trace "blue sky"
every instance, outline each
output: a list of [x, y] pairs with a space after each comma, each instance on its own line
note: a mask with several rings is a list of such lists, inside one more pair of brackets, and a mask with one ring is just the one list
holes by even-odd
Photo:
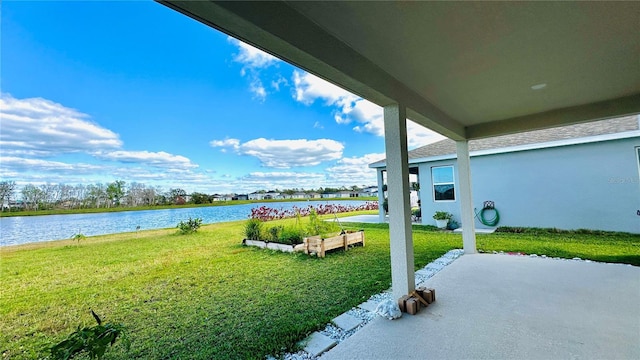
[[[258, 189], [331, 187], [376, 184], [375, 172], [366, 165], [384, 157], [382, 109], [316, 77], [154, 2], [31, 2], [3, 1], [1, 5], [0, 122], [0, 180], [14, 180], [20, 185], [52, 183], [77, 184], [104, 183], [121, 180], [169, 189], [179, 187], [189, 192], [198, 191], [208, 193], [250, 192]], [[408, 127], [410, 149], [442, 138], [410, 122]]]

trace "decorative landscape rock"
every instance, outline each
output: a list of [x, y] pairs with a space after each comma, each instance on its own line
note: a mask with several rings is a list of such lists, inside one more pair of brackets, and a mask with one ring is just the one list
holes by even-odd
[[304, 252], [307, 254], [315, 254], [319, 257], [325, 257], [327, 251], [334, 249], [341, 248], [347, 250], [349, 246], [354, 246], [358, 244], [364, 245], [364, 231], [348, 231], [342, 234], [328, 238], [321, 238], [320, 235], [304, 238], [302, 244], [293, 245], [255, 240], [244, 239], [242, 243], [247, 246], [253, 246], [286, 252]]
[[259, 240], [255, 240], [243, 239], [243, 245], [249, 246], [253, 246], [261, 248], [267, 248], [272, 250], [276, 250], [284, 252], [300, 252], [304, 251], [304, 247], [300, 244], [294, 246], [294, 245], [283, 244], [274, 242], [267, 242]]
[[402, 315], [397, 303], [392, 300], [383, 300], [377, 307], [375, 313], [380, 316], [384, 317], [390, 320], [393, 320], [401, 317]]

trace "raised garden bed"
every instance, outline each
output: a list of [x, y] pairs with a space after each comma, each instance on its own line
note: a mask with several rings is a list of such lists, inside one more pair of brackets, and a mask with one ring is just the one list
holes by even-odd
[[349, 232], [328, 238], [322, 238], [321, 235], [304, 238], [303, 241], [304, 250], [306, 254], [317, 254], [318, 257], [325, 257], [326, 251], [339, 248], [344, 248], [346, 251], [350, 245], [362, 244], [363, 247], [365, 243], [364, 231], [360, 230], [361, 231]]

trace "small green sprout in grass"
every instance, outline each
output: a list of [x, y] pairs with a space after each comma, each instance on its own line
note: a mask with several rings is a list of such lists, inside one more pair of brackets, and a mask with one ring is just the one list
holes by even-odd
[[91, 359], [102, 359], [106, 351], [108, 346], [113, 346], [120, 337], [128, 350], [130, 346], [130, 342], [126, 336], [125, 327], [121, 324], [114, 324], [108, 323], [103, 325], [99, 316], [91, 309], [91, 313], [98, 324], [96, 326], [80, 328], [78, 325], [78, 329], [69, 335], [66, 339], [50, 348], [50, 352], [53, 359], [60, 360], [64, 360], [71, 359], [85, 352]]
[[79, 232], [78, 233], [72, 236], [71, 239], [77, 241], [79, 244], [81, 240], [85, 240], [86, 238], [87, 237], [83, 234]]
[[197, 232], [197, 230], [201, 227], [202, 223], [202, 219], [201, 218], [197, 218], [193, 219], [191, 217], [186, 221], [180, 221], [177, 226], [178, 229], [181, 234], [188, 234]]

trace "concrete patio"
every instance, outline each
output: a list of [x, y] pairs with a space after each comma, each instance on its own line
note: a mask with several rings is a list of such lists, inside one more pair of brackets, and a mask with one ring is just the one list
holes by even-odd
[[401, 319], [391, 321], [379, 317], [322, 356], [322, 360], [343, 359], [559, 359], [583, 358], [592, 359], [640, 359], [640, 268], [625, 265], [537, 258], [524, 256], [478, 254], [465, 255], [427, 281], [426, 285], [436, 289], [437, 301], [413, 316], [405, 314]]

